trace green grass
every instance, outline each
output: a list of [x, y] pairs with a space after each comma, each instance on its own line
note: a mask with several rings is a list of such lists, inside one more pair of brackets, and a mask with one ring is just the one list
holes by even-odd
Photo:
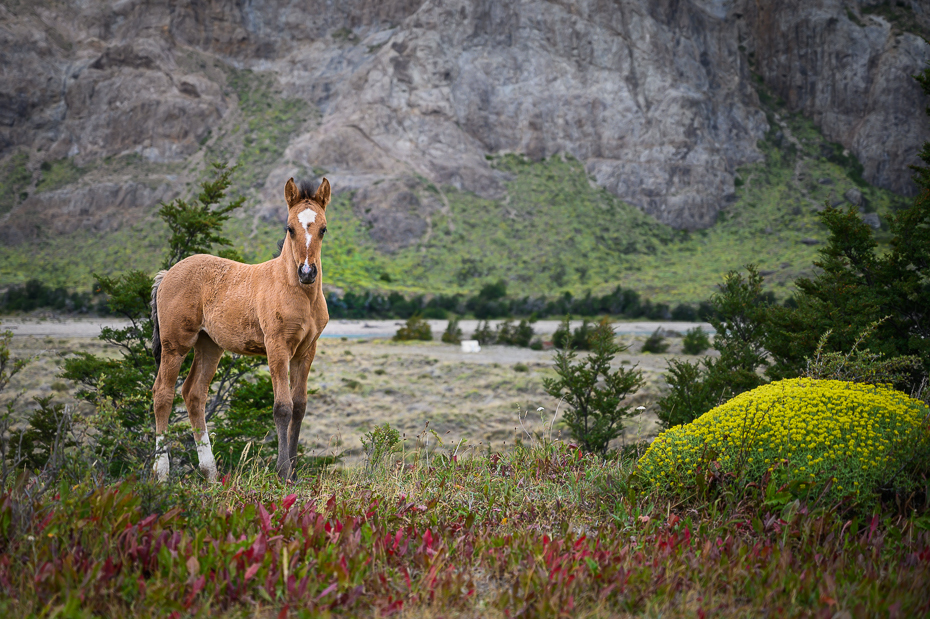
[[157, 269], [164, 251], [168, 231], [160, 219], [153, 219], [103, 235], [81, 230], [68, 235], [56, 236], [54, 240], [42, 239], [36, 245], [0, 246], [0, 284], [20, 284], [34, 278], [52, 286], [62, 286], [70, 290], [88, 291], [95, 281], [94, 274], [114, 276], [136, 268], [153, 274]]
[[233, 189], [245, 193], [263, 184], [267, 175], [282, 155], [290, 140], [304, 124], [317, 118], [319, 113], [303, 99], [282, 97], [275, 87], [273, 77], [248, 70], [227, 69], [227, 85], [238, 99], [241, 118], [237, 125], [219, 127], [215, 143], [206, 147], [205, 160], [229, 162], [234, 160], [239, 166]]
[[616, 279], [628, 267], [630, 255], [655, 252], [658, 246], [671, 240], [675, 233], [590, 182], [581, 163], [569, 157], [554, 157], [539, 163], [530, 162], [519, 156], [508, 155], [494, 161], [493, 166], [511, 175], [504, 200], [492, 201], [450, 188], [443, 189], [449, 204], [449, 215], [434, 215], [430, 240], [399, 252], [387, 267], [391, 278], [400, 287], [428, 289], [445, 292], [476, 290], [484, 284], [502, 278], [508, 281], [510, 292], [538, 294], [544, 291], [588, 287]]

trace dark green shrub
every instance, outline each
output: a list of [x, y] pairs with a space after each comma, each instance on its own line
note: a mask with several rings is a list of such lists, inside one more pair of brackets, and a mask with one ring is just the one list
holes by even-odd
[[555, 348], [562, 350], [567, 349], [571, 347], [571, 340], [570, 315], [566, 315], [560, 323], [553, 335], [553, 344]]
[[553, 335], [553, 343], [556, 348], [564, 350], [566, 349], [579, 350], [591, 350], [593, 333], [596, 329], [596, 325], [587, 319], [583, 320], [582, 324], [573, 330], [571, 330], [570, 325], [571, 315], [566, 315]]
[[524, 347], [528, 347], [534, 335], [534, 330], [527, 320], [523, 319], [515, 327], [510, 320], [503, 321], [498, 327], [496, 335], [496, 343], [500, 344]]
[[671, 319], [677, 321], [695, 321], [698, 317], [698, 310], [688, 304], [678, 304], [671, 312]]
[[660, 354], [666, 352], [669, 347], [661, 327], [658, 327], [644, 342], [640, 351], [645, 353]]
[[505, 345], [511, 345], [513, 334], [515, 328], [510, 319], [505, 319], [497, 327], [495, 335], [495, 343]]
[[[246, 458], [263, 457], [266, 461], [276, 457], [276, 438], [273, 412], [274, 394], [270, 378], [266, 376], [258, 376], [254, 382], [243, 381], [230, 398], [229, 408], [215, 418], [213, 447], [214, 453], [220, 466], [228, 470], [239, 465], [247, 446], [251, 443]], [[270, 449], [260, 450], [262, 444], [269, 444]]]
[[400, 327], [392, 339], [396, 341], [406, 341], [410, 340], [431, 341], [433, 338], [431, 329], [428, 323], [418, 315], [414, 315], [409, 318], [401, 329]]
[[611, 372], [610, 363], [616, 355], [628, 348], [615, 343], [613, 328], [607, 323], [602, 323], [592, 330], [590, 340], [592, 353], [584, 359], [577, 360], [574, 350], [561, 350], [556, 354], [555, 365], [558, 379], [547, 378], [542, 382], [548, 395], [563, 400], [568, 407], [563, 417], [571, 435], [585, 451], [604, 453], [610, 441], [623, 433], [623, 420], [638, 413], [626, 401], [643, 383], [641, 372], [633, 368], [621, 368]]
[[0, 310], [29, 312], [41, 308], [49, 308], [61, 311], [84, 313], [90, 312], [101, 313], [107, 313], [105, 299], [101, 296], [86, 292], [82, 293], [68, 291], [62, 287], [52, 288], [35, 279], [31, 279], [23, 284], [12, 286], [0, 295]]
[[689, 423], [716, 405], [719, 396], [706, 378], [706, 368], [702, 369], [699, 363], [670, 359], [668, 365], [668, 371], [665, 378], [670, 391], [658, 401], [657, 412], [659, 425], [666, 429], [680, 424]]
[[422, 316], [427, 319], [432, 319], [441, 320], [447, 318], [449, 314], [446, 310], [440, 307], [428, 306], [422, 309]]
[[701, 354], [711, 346], [711, 341], [705, 332], [698, 326], [688, 330], [682, 340], [682, 350], [684, 354], [693, 355], [697, 355]]
[[486, 319], [483, 323], [479, 322], [478, 326], [471, 339], [477, 340], [481, 346], [495, 343], [497, 338], [495, 331], [490, 327], [489, 323]]
[[[868, 341], [867, 350], [888, 359], [913, 355], [920, 358], [922, 366], [919, 371], [910, 372], [895, 386], [906, 391], [918, 390], [930, 372], [930, 339], [927, 326], [930, 322], [930, 227], [930, 142], [925, 142], [919, 156], [923, 165], [913, 167], [917, 193], [911, 206], [894, 213], [888, 222], [890, 241], [879, 246], [875, 231], [863, 221], [855, 206], [842, 210], [827, 207], [819, 217], [829, 231], [829, 238], [815, 263], [817, 276], [797, 280], [793, 306], [773, 309], [765, 343], [774, 363], [767, 373], [774, 378], [798, 376], [805, 371], [806, 359], [813, 358], [824, 332], [832, 332], [822, 349], [827, 352], [848, 351], [866, 327], [888, 315]], [[926, 95], [930, 95], [930, 66], [915, 76]]]
[[533, 328], [529, 321], [522, 319], [518, 324], [513, 335], [512, 340], [513, 345], [523, 347], [529, 347], [535, 333]]
[[41, 470], [47, 465], [54, 454], [78, 446], [73, 430], [74, 420], [72, 413], [63, 403], [51, 404], [52, 396], [34, 397], [38, 407], [28, 415], [25, 427], [10, 432], [8, 441], [11, 463], [15, 462], [20, 466], [24, 466], [33, 471]]
[[595, 324], [587, 319], [584, 319], [579, 327], [573, 330], [571, 342], [572, 348], [576, 350], [591, 350], [593, 347], [593, 340], [596, 328]]
[[459, 320], [454, 317], [449, 320], [447, 327], [441, 337], [441, 342], [452, 344], [460, 344], [462, 339], [462, 331], [459, 325]]

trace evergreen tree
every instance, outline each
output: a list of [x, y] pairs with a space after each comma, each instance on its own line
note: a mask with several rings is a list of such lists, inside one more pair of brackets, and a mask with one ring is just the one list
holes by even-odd
[[544, 388], [548, 394], [555, 398], [563, 399], [568, 406], [564, 418], [572, 436], [585, 451], [604, 453], [610, 441], [622, 435], [624, 419], [637, 414], [626, 401], [644, 382], [640, 371], [621, 367], [615, 371], [611, 371], [610, 363], [618, 353], [629, 348], [616, 344], [613, 329], [608, 322], [602, 322], [591, 331], [590, 340], [592, 353], [584, 359], [578, 360], [573, 350], [561, 350], [556, 354], [555, 367], [558, 379], [546, 378], [543, 382]]

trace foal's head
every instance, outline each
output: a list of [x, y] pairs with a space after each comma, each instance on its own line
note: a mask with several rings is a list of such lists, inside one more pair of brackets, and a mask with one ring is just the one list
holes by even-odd
[[325, 209], [331, 199], [331, 191], [329, 181], [325, 177], [314, 194], [309, 183], [303, 182], [298, 188], [292, 177], [285, 185], [285, 196], [288, 206], [287, 238], [285, 242], [290, 243], [291, 253], [297, 267], [299, 283], [306, 285], [313, 284], [318, 276], [322, 239], [326, 231]]

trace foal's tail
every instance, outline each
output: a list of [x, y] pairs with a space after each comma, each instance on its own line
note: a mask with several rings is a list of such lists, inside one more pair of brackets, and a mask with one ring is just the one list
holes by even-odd
[[153, 325], [152, 350], [156, 363], [156, 368], [160, 368], [161, 354], [162, 348], [160, 338], [157, 307], [157, 294], [158, 288], [163, 278], [167, 274], [168, 270], [162, 270], [157, 273], [154, 279], [151, 295], [151, 318]]

